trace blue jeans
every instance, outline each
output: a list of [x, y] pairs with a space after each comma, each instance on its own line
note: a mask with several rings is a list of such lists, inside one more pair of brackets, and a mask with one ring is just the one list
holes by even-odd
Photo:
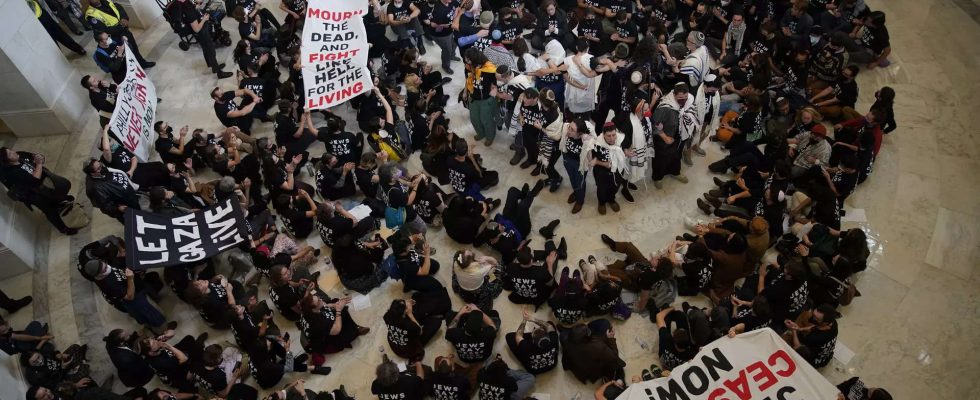
[[471, 183], [467, 188], [467, 190], [461, 193], [462, 195], [472, 197], [474, 200], [481, 201], [485, 200], [485, 197], [481, 194], [482, 187], [477, 183]]
[[578, 159], [570, 159], [564, 156], [562, 156], [564, 164], [575, 198], [576, 203], [580, 204], [584, 204], [587, 183], [586, 179], [587, 173], [583, 173], [579, 171], [580, 163]]
[[122, 305], [126, 312], [140, 324], [155, 327], [160, 326], [166, 322], [164, 317], [157, 308], [150, 303], [145, 293], [141, 291], [135, 294], [133, 300], [129, 301], [123, 301]]
[[510, 369], [507, 373], [508, 376], [516, 381], [517, 386], [517, 390], [512, 393], [510, 400], [524, 400], [533, 388], [535, 381], [535, 376], [526, 371], [515, 369]]

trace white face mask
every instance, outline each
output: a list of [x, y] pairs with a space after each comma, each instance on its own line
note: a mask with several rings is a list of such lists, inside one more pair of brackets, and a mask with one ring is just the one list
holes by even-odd
[[809, 37], [811, 45], [815, 45], [819, 42], [820, 38], [820, 36], [812, 36], [812, 35]]

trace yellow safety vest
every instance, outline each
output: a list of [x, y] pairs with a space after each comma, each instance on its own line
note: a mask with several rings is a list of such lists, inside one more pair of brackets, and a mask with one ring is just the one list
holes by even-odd
[[27, 0], [28, 5], [32, 8], [36, 17], [36, 18], [40, 18], [42, 11], [40, 5], [34, 0]]
[[114, 15], [108, 14], [99, 9], [90, 5], [86, 10], [85, 14], [86, 18], [94, 18], [102, 22], [107, 27], [111, 27], [117, 25], [119, 21], [120, 14], [113, 2], [108, 0], [102, 0], [108, 4]]

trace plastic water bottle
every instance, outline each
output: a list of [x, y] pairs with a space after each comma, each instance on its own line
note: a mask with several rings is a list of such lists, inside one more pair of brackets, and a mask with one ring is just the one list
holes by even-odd
[[649, 343], [644, 340], [643, 340], [636, 336], [633, 337], [635, 341], [643, 350], [650, 351], [650, 347]]

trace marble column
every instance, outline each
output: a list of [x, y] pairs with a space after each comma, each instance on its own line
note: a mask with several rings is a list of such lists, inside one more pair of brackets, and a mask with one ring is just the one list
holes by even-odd
[[79, 85], [81, 75], [66, 59], [59, 47], [50, 37], [23, 0], [0, 0], [0, 100], [0, 117], [15, 136], [22, 137], [69, 134], [79, 127], [83, 114], [90, 106], [85, 92]]
[[143, 29], [147, 29], [157, 21], [162, 18], [162, 11], [154, 0], [115, 0], [116, 4], [122, 6], [125, 10], [129, 17], [130, 23], [130, 27]]

